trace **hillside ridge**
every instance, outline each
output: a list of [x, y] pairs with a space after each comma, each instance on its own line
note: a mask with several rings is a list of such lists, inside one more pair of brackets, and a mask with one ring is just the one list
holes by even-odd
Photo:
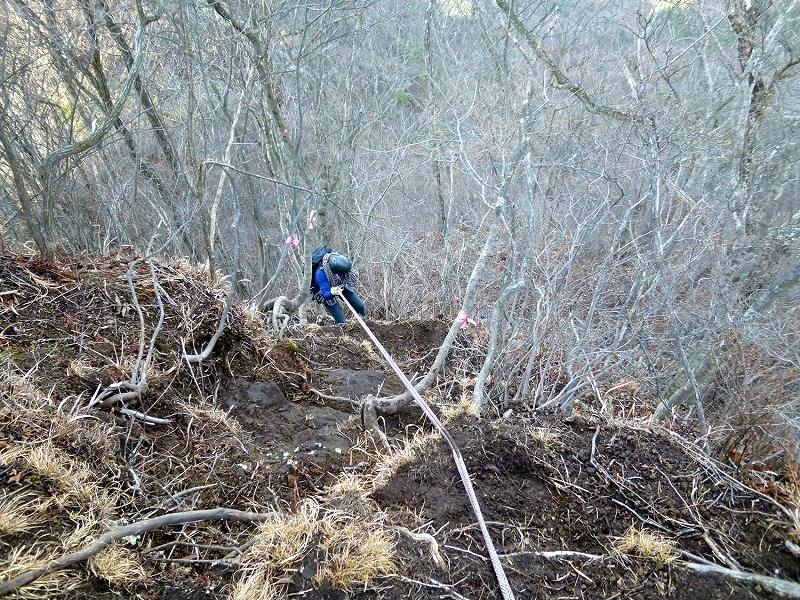
[[[393, 452], [383, 455], [361, 427], [358, 403], [366, 395], [401, 391], [355, 324], [340, 327], [293, 323], [282, 340], [275, 338], [254, 310], [239, 304], [209, 360], [188, 366], [182, 354], [199, 350], [215, 331], [227, 293], [209, 285], [207, 272], [186, 263], [150, 261], [128, 252], [104, 257], [59, 258], [51, 264], [11, 253], [0, 256], [0, 476], [0, 583], [86, 545], [107, 531], [165, 514], [222, 507], [260, 515], [256, 521], [204, 521], [125, 537], [83, 562], [45, 576], [14, 592], [20, 598], [270, 598], [494, 598], [500, 596], [447, 446], [413, 410], [385, 419]], [[797, 481], [754, 473], [745, 483], [673, 432], [636, 420], [612, 419], [586, 411], [570, 418], [519, 411], [499, 419], [475, 417], [465, 390], [445, 371], [446, 386], [427, 392], [461, 448], [511, 583], [519, 598], [780, 598], [767, 581], [739, 581], [717, 573], [696, 572], [688, 564], [705, 564], [790, 582], [800, 580], [800, 558], [790, 550], [797, 540]], [[436, 321], [374, 322], [370, 324], [407, 374], [425, 372], [450, 324]], [[121, 385], [145, 370], [146, 388], [125, 398]], [[482, 341], [465, 331], [459, 352]]]

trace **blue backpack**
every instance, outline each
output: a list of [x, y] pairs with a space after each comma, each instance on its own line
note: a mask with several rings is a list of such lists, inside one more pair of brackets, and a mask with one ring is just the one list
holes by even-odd
[[324, 257], [327, 254], [335, 252], [333, 249], [327, 246], [320, 246], [313, 251], [312, 256], [312, 268], [314, 269], [318, 268]]
[[312, 291], [316, 292], [318, 289], [316, 285], [315, 278], [316, 272], [320, 265], [325, 255], [336, 251], [327, 246], [320, 246], [313, 251], [312, 256], [312, 264], [311, 285]]

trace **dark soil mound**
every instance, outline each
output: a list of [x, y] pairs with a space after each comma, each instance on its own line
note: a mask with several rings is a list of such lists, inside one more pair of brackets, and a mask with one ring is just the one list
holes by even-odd
[[[695, 599], [772, 597], [763, 590], [687, 570], [679, 560], [664, 563], [615, 549], [631, 528], [650, 530], [674, 542], [679, 557], [691, 560], [690, 554], [716, 563], [737, 562], [743, 570], [796, 580], [800, 577], [800, 561], [784, 549], [787, 532], [780, 527], [774, 504], [750, 491], [661, 434], [623, 426], [614, 428], [580, 419], [570, 422], [520, 418], [501, 422], [459, 422], [450, 428], [462, 451], [499, 553], [505, 558], [509, 578], [520, 598], [678, 598]], [[423, 450], [412, 463], [400, 469], [387, 485], [372, 495], [379, 505], [408, 527], [434, 531], [450, 568], [448, 574], [432, 570], [430, 561], [416, 561], [411, 568], [419, 580], [435, 580], [452, 586], [465, 597], [498, 598], [494, 576], [484, 554], [483, 543], [447, 446], [440, 441]], [[557, 558], [538, 554], [561, 551], [584, 553]]]

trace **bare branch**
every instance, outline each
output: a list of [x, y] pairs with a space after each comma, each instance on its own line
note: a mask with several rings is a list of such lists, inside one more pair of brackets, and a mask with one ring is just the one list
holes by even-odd
[[247, 512], [226, 508], [215, 508], [213, 509], [172, 513], [148, 519], [110, 530], [94, 541], [79, 550], [50, 561], [40, 566], [0, 584], [0, 595], [7, 594], [46, 575], [84, 561], [101, 551], [115, 541], [128, 536], [135, 536], [168, 527], [190, 523], [212, 520], [228, 520], [244, 522], [260, 521], [268, 518], [269, 514]]

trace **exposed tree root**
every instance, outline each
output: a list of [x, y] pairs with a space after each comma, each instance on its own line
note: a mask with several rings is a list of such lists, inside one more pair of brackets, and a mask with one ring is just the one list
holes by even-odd
[[382, 451], [388, 454], [391, 450], [387, 437], [381, 428], [378, 422], [378, 408], [383, 412], [388, 412], [389, 408], [396, 406], [395, 412], [401, 407], [394, 404], [389, 405], [388, 401], [393, 399], [384, 399], [380, 401], [370, 394], [364, 400], [361, 406], [360, 413], [363, 429], [371, 434]]

